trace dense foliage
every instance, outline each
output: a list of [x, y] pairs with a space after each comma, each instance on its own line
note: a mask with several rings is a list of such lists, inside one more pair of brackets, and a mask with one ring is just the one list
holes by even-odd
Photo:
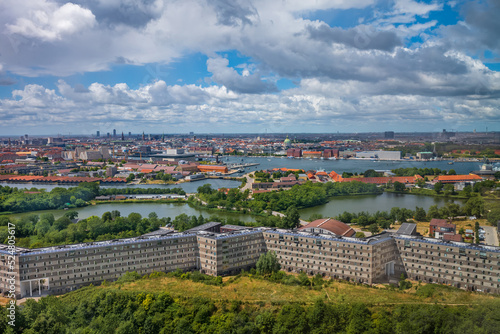
[[447, 174], [452, 175], [456, 174], [454, 170], [446, 171], [447, 170], [442, 170], [438, 168], [423, 168], [411, 167], [409, 168], [401, 168], [390, 170], [397, 176], [414, 176], [418, 174], [419, 175], [423, 177], [427, 175], [445, 175]]
[[185, 191], [181, 188], [101, 188], [98, 183], [81, 183], [76, 187], [65, 188], [61, 187], [57, 187], [48, 192], [43, 189], [39, 189], [33, 188], [29, 190], [20, 188], [14, 188], [7, 186], [0, 186], [0, 212], [25, 212], [41, 210], [58, 209], [79, 207], [87, 205], [87, 201], [89, 201], [100, 195], [135, 194], [173, 194], [186, 195]]
[[[355, 224], [364, 227], [368, 227], [372, 226], [377, 227], [376, 232], [379, 228], [388, 229], [393, 222], [397, 221], [401, 223], [412, 220], [421, 221], [429, 221], [433, 218], [445, 219], [463, 216], [472, 216], [481, 217], [485, 211], [485, 204], [483, 199], [479, 197], [472, 197], [462, 205], [450, 202], [440, 208], [436, 205], [431, 206], [427, 212], [422, 208], [417, 206], [415, 210], [404, 208], [393, 207], [390, 212], [384, 211], [378, 211], [374, 213], [364, 212], [355, 213], [345, 212], [335, 217], [337, 219], [347, 224]], [[500, 219], [500, 208], [496, 208], [491, 210], [488, 216], [491, 222], [495, 222]], [[315, 220], [321, 216], [314, 216]]]
[[[442, 333], [497, 333], [500, 326], [500, 305], [498, 300], [470, 306], [446, 306], [438, 304], [405, 304], [379, 308], [364, 303], [330, 302], [325, 298], [318, 298], [313, 304], [284, 302], [279, 304], [251, 303], [234, 300], [215, 300], [199, 297], [173, 298], [168, 292], [156, 293], [137, 292], [120, 290], [114, 286], [103, 289], [89, 287], [66, 295], [60, 298], [46, 297], [37, 301], [28, 299], [23, 307], [16, 310], [16, 327], [12, 327], [7, 324], [7, 311], [5, 307], [0, 308], [0, 332], [8, 334], [14, 333], [41, 334], [76, 333], [105, 333], [128, 334], [144, 333], [201, 334], [205, 333], [216, 334], [266, 334], [345, 333], [349, 334], [374, 333], [378, 334], [415, 333], [427, 334]], [[422, 287], [421, 295], [432, 295], [434, 287], [430, 285]], [[137, 279], [133, 274], [126, 279]]]
[[108, 187], [110, 188], [99, 188], [99, 195], [116, 195], [121, 194], [125, 195], [140, 194], [175, 194], [184, 195], [187, 193], [183, 189], [178, 187], [172, 188], [137, 188], [133, 187], [121, 188], [114, 188]]
[[86, 201], [93, 199], [99, 192], [99, 185], [96, 183], [80, 183], [77, 187], [67, 188], [57, 187], [48, 192], [42, 189], [32, 189], [28, 191], [25, 189], [12, 188], [7, 186], [0, 186], [0, 212], [10, 211], [11, 212], [22, 212], [52, 209], [61, 209], [67, 207], [77, 207], [86, 205]]
[[333, 183], [329, 182], [325, 183], [318, 183], [306, 182], [305, 184], [293, 186], [290, 190], [284, 190], [280, 191], [254, 194], [253, 199], [249, 200], [247, 191], [242, 193], [235, 189], [230, 189], [227, 193], [213, 189], [207, 184], [198, 188], [199, 197], [206, 203], [208, 207], [220, 207], [230, 209], [249, 209], [255, 213], [260, 213], [266, 210], [283, 211], [292, 206], [299, 208], [310, 207], [326, 203], [330, 197], [337, 196], [355, 195], [364, 194], [379, 194], [383, 191], [374, 184], [368, 184], [360, 182]]
[[256, 269], [258, 274], [265, 275], [269, 275], [279, 271], [281, 267], [278, 260], [275, 252], [269, 251], [260, 256], [259, 259], [256, 264]]
[[55, 219], [53, 214], [47, 213], [39, 215], [28, 215], [16, 220], [12, 220], [7, 217], [0, 217], [0, 243], [5, 243], [8, 235], [7, 223], [12, 222], [16, 227], [16, 246], [34, 248], [64, 244], [68, 244], [133, 237], [156, 230], [161, 226], [171, 224], [180, 231], [203, 224], [209, 220], [202, 217], [188, 216], [184, 214], [177, 217], [172, 221], [170, 217], [160, 218], [153, 211], [146, 219], [136, 212], [122, 218], [119, 211], [115, 210], [111, 212], [105, 212], [101, 217], [93, 216], [76, 222], [72, 221], [78, 214], [73, 211], [66, 212], [62, 217]]

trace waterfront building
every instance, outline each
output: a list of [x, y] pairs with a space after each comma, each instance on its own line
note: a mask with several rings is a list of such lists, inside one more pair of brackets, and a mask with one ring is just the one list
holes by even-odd
[[302, 150], [299, 148], [290, 148], [288, 149], [287, 150], [287, 157], [299, 158], [302, 157]]
[[386, 160], [401, 160], [401, 152], [399, 151], [364, 151], [362, 152], [356, 152], [355, 154], [357, 159], [367, 159]]

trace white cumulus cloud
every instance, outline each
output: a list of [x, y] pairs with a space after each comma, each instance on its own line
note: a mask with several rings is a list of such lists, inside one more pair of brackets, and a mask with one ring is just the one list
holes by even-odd
[[95, 17], [90, 10], [72, 3], [67, 3], [59, 7], [56, 3], [44, 2], [44, 8], [28, 11], [26, 17], [20, 17], [16, 19], [15, 23], [6, 25], [9, 32], [21, 35], [28, 38], [35, 38], [44, 41], [50, 41], [59, 40], [66, 36], [71, 35], [80, 31], [94, 26], [96, 23]]

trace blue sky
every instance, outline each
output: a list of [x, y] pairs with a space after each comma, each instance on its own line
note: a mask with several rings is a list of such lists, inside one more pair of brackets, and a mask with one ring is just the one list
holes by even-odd
[[145, 133], [295, 132], [440, 131], [445, 128], [461, 131], [484, 130], [499, 131], [500, 109], [500, 22], [500, 5], [494, 0], [475, 1], [353, 0], [286, 1], [196, 0], [177, 1], [149, 0], [91, 1], [27, 0], [20, 3], [7, 0], [0, 3], [0, 22], [3, 32], [0, 36], [0, 117], [0, 137], [28, 133], [37, 134], [109, 132], [113, 128], [124, 132]]

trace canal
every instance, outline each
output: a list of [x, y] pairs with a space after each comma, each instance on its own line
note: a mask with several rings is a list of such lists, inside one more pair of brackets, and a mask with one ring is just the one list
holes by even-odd
[[[442, 206], [451, 201], [445, 198], [422, 196], [386, 193], [379, 195], [373, 195], [334, 197], [327, 204], [299, 210], [301, 217], [307, 220], [312, 214], [317, 213], [327, 217], [333, 217], [346, 211], [354, 213], [363, 211], [371, 213], [378, 211], [390, 211], [392, 207], [397, 207], [406, 208], [414, 210], [416, 206], [424, 208], [426, 210], [433, 205]], [[254, 216], [236, 213], [231, 213], [202, 209], [198, 209], [182, 203], [116, 203], [98, 204], [80, 208], [72, 209], [78, 212], [78, 218], [83, 219], [94, 215], [101, 216], [104, 212], [116, 210], [120, 211], [123, 217], [133, 212], [138, 213], [145, 217], [152, 212], [156, 212], [159, 217], [174, 217], [183, 213], [190, 215], [201, 215], [208, 219], [211, 216], [217, 216], [226, 219], [230, 218], [248, 222], [256, 221]], [[25, 215], [31, 214], [52, 213], [57, 218], [61, 216], [68, 211], [62, 210], [46, 210], [11, 215], [11, 217], [18, 218]], [[456, 203], [461, 204], [462, 202], [458, 200], [452, 200]]]

